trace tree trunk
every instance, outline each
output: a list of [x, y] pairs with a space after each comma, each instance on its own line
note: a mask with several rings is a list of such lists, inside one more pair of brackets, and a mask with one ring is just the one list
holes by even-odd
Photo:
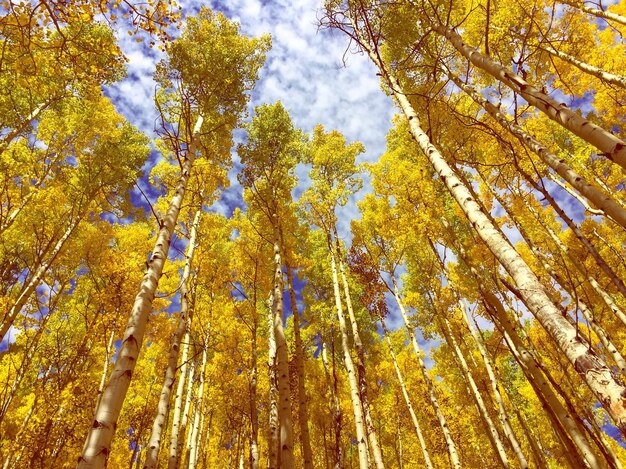
[[422, 356], [413, 328], [410, 322], [405, 308], [401, 300], [397, 284], [394, 276], [392, 276], [393, 288], [394, 297], [402, 315], [408, 334], [418, 361], [420, 370], [427, 387], [430, 403], [434, 410], [444, 437], [447, 447], [451, 466], [456, 469], [460, 469], [461, 465], [455, 443], [452, 438], [451, 434], [444, 415], [439, 405], [434, 386], [424, 362]]
[[[249, 448], [250, 448], [250, 469], [258, 469], [259, 465], [258, 431], [259, 431], [257, 400], [257, 383], [258, 379], [257, 360], [257, 328], [256, 315], [255, 319], [253, 331], [251, 357], [251, 372], [249, 388], [250, 398], [250, 414], [251, 428]], [[256, 300], [254, 304], [256, 314]]]
[[196, 403], [196, 409], [192, 428], [190, 429], [191, 437], [190, 439], [191, 443], [189, 451], [188, 466], [191, 469], [195, 469], [197, 462], [199, 451], [199, 436], [201, 428], [200, 421], [203, 414], [204, 396], [204, 391], [206, 378], [207, 352], [208, 337], [203, 344], [202, 366], [199, 378], [200, 379]]
[[269, 460], [268, 464], [268, 468], [273, 469], [280, 469], [279, 461], [279, 443], [280, 439], [279, 428], [278, 385], [276, 355], [276, 344], [274, 323], [275, 319], [274, 306], [274, 291], [272, 291], [268, 305], [268, 339], [269, 345], [268, 352], [269, 396], [270, 400], [269, 417], [269, 425], [270, 437], [268, 440], [268, 456]]
[[74, 217], [70, 222], [62, 236], [56, 243], [51, 251], [47, 260], [40, 263], [35, 272], [30, 278], [27, 277], [17, 299], [14, 302], [10, 308], [5, 314], [0, 327], [0, 343], [4, 340], [6, 335], [24, 306], [40, 284], [48, 270], [59, 254], [67, 241], [82, 220], [82, 215]]
[[202, 125], [203, 117], [199, 116], [195, 125], [192, 136], [192, 142], [182, 164], [182, 170], [175, 193], [170, 202], [167, 213], [162, 223], [146, 273], [141, 282], [129, 319], [123, 341], [117, 355], [115, 367], [105, 388], [93, 423], [89, 431], [85, 448], [78, 464], [78, 469], [104, 468], [107, 461], [117, 422], [138, 358], [152, 304], [169, 250], [171, 240], [176, 224], [195, 157], [195, 144]]
[[336, 306], [338, 319], [341, 335], [342, 350], [344, 357], [344, 361], [349, 380], [351, 401], [355, 419], [356, 437], [358, 447], [359, 469], [369, 469], [369, 460], [365, 438], [366, 438], [358, 384], [353, 361], [350, 352], [348, 339], [348, 335], [341, 299], [334, 251], [330, 235], [328, 233], [328, 244], [330, 255], [332, 276]]
[[172, 337], [167, 367], [157, 408], [157, 415], [154, 420], [146, 452], [145, 469], [154, 469], [157, 465], [162, 431], [167, 422], [169, 412], [171, 392], [175, 381], [181, 341], [190, 324], [189, 311], [188, 285], [196, 244], [197, 232], [202, 212], [202, 206], [195, 214], [190, 234], [185, 263], [180, 285], [180, 314], [177, 327]]
[[498, 408], [499, 418], [505, 435], [509, 441], [521, 468], [529, 468], [528, 463], [522, 451], [521, 446], [515, 435], [509, 419], [508, 414], [505, 408], [503, 399], [498, 386], [498, 382], [494, 370], [492, 366], [490, 357], [481, 336], [472, 325], [470, 321], [464, 304], [460, 302], [462, 317], [476, 344], [481, 355], [490, 383], [495, 401]]
[[381, 325], [390, 353], [394, 367], [403, 396], [411, 417], [416, 433], [424, 459], [424, 466], [428, 469], [433, 469], [433, 467], [426, 445], [418, 420], [413, 407], [407, 390], [404, 381], [401, 371], [396, 359], [396, 356], [383, 319], [381, 319]]
[[352, 328], [354, 344], [357, 352], [357, 369], [359, 384], [359, 388], [369, 443], [369, 448], [372, 452], [375, 465], [377, 469], [384, 469], [384, 465], [376, 431], [371, 414], [371, 408], [368, 395], [368, 386], [365, 362], [365, 354], [351, 300], [350, 292], [339, 243], [339, 239], [335, 228], [334, 230], [336, 249], [336, 254], [342, 281], [348, 314]]
[[548, 44], [539, 46], [540, 49], [574, 66], [580, 70], [590, 75], [595, 77], [604, 82], [626, 89], [626, 77], [607, 72], [598, 67], [591, 65], [580, 60], [575, 57], [555, 49], [555, 48]]
[[626, 229], [626, 210], [610, 196], [594, 185], [588, 182], [580, 175], [554, 154], [543, 144], [512, 121], [511, 121], [481, 94], [474, 88], [464, 83], [455, 75], [447, 70], [448, 77], [477, 103], [483, 107], [502, 127], [510, 131], [521, 142], [533, 151], [547, 166], [551, 168], [581, 194], [610, 217], [617, 223]]
[[289, 292], [293, 317], [295, 346], [294, 354], [298, 380], [298, 413], [300, 428], [300, 441], [302, 449], [302, 453], [304, 469], [313, 469], [313, 456], [311, 447], [308, 423], [309, 419], [308, 406], [308, 401], [305, 386], [305, 371], [304, 360], [306, 356], [305, 350], [303, 346], [300, 331], [300, 316], [297, 305], [297, 300], [293, 285], [293, 273], [290, 266], [286, 266]]
[[280, 427], [280, 438], [279, 445], [280, 463], [278, 467], [292, 468], [294, 464], [293, 459], [293, 426], [291, 412], [291, 399], [288, 350], [283, 327], [283, 281], [282, 262], [280, 250], [280, 234], [278, 226], [274, 224], [274, 262], [275, 266], [274, 279], [273, 316], [274, 331], [276, 342], [276, 364], [278, 384], [279, 408], [278, 414]]
[[579, 137], [597, 148], [611, 161], [626, 169], [626, 143], [611, 133], [594, 124], [566, 106], [528, 83], [524, 79], [463, 42], [462, 37], [451, 28], [445, 26], [436, 19], [428, 23], [429, 27], [448, 40], [455, 49], [472, 64], [490, 75], [507, 86], [520, 95], [530, 104], [538, 109], [550, 118]]
[[[327, 347], [325, 342], [322, 343], [322, 360], [330, 394], [334, 405], [333, 421], [334, 437], [334, 469], [344, 469], [343, 452], [341, 442], [342, 416], [342, 412], [338, 396], [336, 372], [335, 373], [334, 346], [333, 344], [333, 357], [332, 380], [330, 375], [327, 353]], [[331, 338], [332, 343], [334, 343], [334, 334]]]
[[489, 414], [481, 394], [478, 389], [460, 348], [450, 328], [447, 318], [443, 317], [440, 321], [441, 325], [441, 330], [449, 345], [452, 349], [466, 381], [469, 385], [472, 394], [489, 432], [494, 449], [503, 467], [509, 468], [510, 464], [498, 432]]
[[626, 25], [626, 17], [607, 11], [599, 9], [586, 6], [582, 1], [579, 3], [572, 0], [560, 0], [560, 3], [566, 4], [579, 9], [584, 12], [591, 15], [608, 20], [614, 21], [622, 25]]

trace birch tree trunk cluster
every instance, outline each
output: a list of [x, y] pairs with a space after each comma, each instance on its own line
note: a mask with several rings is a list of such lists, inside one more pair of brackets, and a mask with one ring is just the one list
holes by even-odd
[[[624, 131], [626, 6], [565, 1], [536, 3], [339, 0], [319, 4], [319, 27], [343, 33], [347, 47], [369, 59], [396, 111], [383, 153], [372, 163], [361, 165], [365, 146], [321, 125], [300, 130], [281, 101], [249, 107], [252, 92], [271, 46], [269, 36], [246, 37], [238, 23], [206, 7], [187, 17], [174, 38], [170, 27], [181, 19], [174, 2], [6, 2], [0, 21], [4, 46], [0, 69], [0, 459], [1, 468], [58, 467], [345, 469], [423, 468], [621, 468], [626, 458], [626, 142]], [[152, 141], [118, 113], [103, 88], [123, 77], [125, 60], [111, 28], [130, 15], [131, 35], [147, 33], [163, 41], [164, 56], [154, 71], [157, 123]], [[228, 205], [225, 187], [238, 183], [240, 202]]]

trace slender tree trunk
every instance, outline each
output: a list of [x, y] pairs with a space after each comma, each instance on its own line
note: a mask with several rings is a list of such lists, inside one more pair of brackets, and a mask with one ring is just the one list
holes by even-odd
[[269, 415], [269, 427], [270, 437], [268, 441], [269, 448], [268, 453], [269, 460], [268, 467], [271, 469], [280, 469], [279, 462], [279, 443], [280, 439], [279, 428], [278, 386], [276, 356], [276, 346], [274, 322], [275, 318], [274, 307], [274, 291], [272, 291], [268, 305], [268, 340], [269, 342], [268, 355], [269, 393], [270, 402]]
[[521, 142], [533, 151], [545, 164], [551, 168], [581, 194], [617, 223], [626, 228], [626, 210], [609, 195], [596, 186], [588, 182], [580, 175], [565, 163], [565, 161], [554, 154], [543, 144], [534, 137], [512, 121], [511, 121], [481, 94], [474, 88], [464, 83], [455, 75], [447, 70], [448, 77], [477, 103], [481, 106], [504, 128], [510, 131]]
[[146, 273], [142, 280], [131, 312], [122, 344], [118, 353], [113, 372], [105, 388], [93, 423], [89, 431], [85, 448], [78, 464], [78, 469], [102, 468], [106, 465], [117, 422], [132, 376], [142, 344], [148, 318], [152, 304], [169, 250], [171, 240], [178, 217], [195, 157], [195, 143], [203, 122], [203, 116], [199, 116], [194, 128], [190, 148], [183, 161], [181, 175], [174, 195], [170, 202], [167, 213], [162, 223]]
[[553, 173], [547, 170], [546, 175], [547, 177], [579, 202], [585, 210], [585, 212], [591, 215], [596, 215], [609, 217], [613, 221], [616, 223], [614, 219], [608, 216], [606, 212], [600, 209], [593, 208], [585, 198], [575, 191], [570, 186], [566, 184], [558, 177]]
[[[181, 440], [184, 439], [184, 426], [182, 426], [183, 407], [184, 403], [183, 399], [185, 388], [185, 383], [188, 382], [188, 388], [191, 388], [191, 384], [193, 380], [193, 365], [189, 367], [188, 362], [188, 358], [190, 342], [190, 324], [188, 323], [186, 327], [185, 335], [183, 341], [183, 351], [181, 359], [181, 370], [176, 392], [170, 437], [168, 464], [168, 469], [177, 469], [179, 462]], [[190, 373], [187, 372], [190, 367], [191, 369]]]
[[[421, 128], [418, 117], [407, 98], [402, 92], [398, 82], [381, 64], [380, 71], [386, 73], [395, 97], [406, 115], [412, 134], [442, 180], [465, 214], [479, 236], [513, 279], [523, 294], [527, 306], [553, 339], [611, 416], [619, 429], [626, 434], [626, 403], [622, 396], [626, 394], [626, 387], [613, 377], [608, 366], [583, 343], [578, 336], [578, 331], [563, 318], [558, 308], [553, 304], [541, 283], [519, 254], [509, 243], [501, 231], [489, 220], [467, 188], [460, 180]], [[377, 64], [378, 57], [368, 49], [371, 58]]]
[[369, 461], [366, 442], [365, 440], [366, 436], [358, 384], [355, 368], [350, 353], [347, 328], [342, 306], [334, 251], [330, 235], [328, 233], [328, 244], [331, 260], [331, 267], [335, 299], [338, 319], [341, 335], [341, 341], [345, 365], [349, 380], [351, 401], [355, 420], [357, 447], [358, 445], [359, 469], [369, 469]]
[[[612, 282], [614, 286], [626, 300], [626, 286], [604, 259], [587, 237], [582, 232], [578, 226], [565, 212], [562, 208], [550, 194], [543, 185], [538, 183], [529, 175], [522, 170], [516, 163], [518, 170], [535, 190], [541, 193], [543, 197], [550, 205], [571, 230], [589, 254], [592, 256], [596, 263]], [[577, 257], [575, 261], [579, 261]]]
[[32, 276], [26, 279], [22, 288], [17, 298], [5, 314], [0, 327], [0, 342], [4, 340], [6, 335], [24, 306], [40, 284], [52, 264], [58, 256], [65, 244], [79, 224], [82, 219], [82, 215], [73, 218], [70, 222], [62, 236], [55, 244], [46, 261], [42, 261], [37, 268]]
[[401, 300], [397, 284], [394, 276], [392, 276], [394, 298], [400, 310], [411, 342], [418, 361], [420, 370], [427, 387], [430, 403], [434, 410], [446, 443], [451, 466], [456, 469], [460, 469], [461, 465], [455, 443], [452, 437], [444, 415], [440, 407], [436, 396], [434, 384], [429, 376], [428, 371], [422, 357], [421, 351], [412, 326], [410, 322], [405, 308]]
[[500, 300], [488, 289], [483, 287], [482, 277], [469, 260], [462, 246], [457, 243], [455, 252], [468, 268], [478, 286], [486, 311], [491, 317], [494, 323], [502, 333], [510, 350], [541, 402], [545, 403], [544, 408], [549, 416], [553, 416], [555, 420], [555, 431], [559, 432], [561, 426], [567, 441], [571, 441], [580, 452], [580, 463], [592, 468], [600, 467], [600, 462], [597, 458], [595, 453], [575, 420], [564, 407], [553, 390], [536, 358], [522, 342], [516, 330], [515, 322], [510, 318]]
[[105, 357], [103, 369], [97, 395], [96, 402], [94, 408], [94, 412], [98, 408], [101, 398], [108, 374], [109, 365], [110, 365], [111, 352], [113, 348], [115, 336], [115, 330], [112, 330], [110, 334], [109, 340], [106, 347], [105, 353]]
[[495, 401], [498, 407], [499, 419], [505, 434], [517, 458], [521, 468], [529, 468], [528, 463], [524, 455], [520, 444], [516, 437], [510, 422], [504, 403], [502, 396], [499, 390], [498, 383], [494, 370], [492, 366], [490, 357], [480, 334], [475, 329], [468, 318], [467, 311], [464, 304], [460, 302], [459, 306], [461, 309], [462, 317], [474, 340], [481, 355], [490, 383]]
[[525, 434], [531, 448], [532, 453], [534, 462], [537, 469], [548, 469], [549, 467], [548, 463], [545, 457], [545, 450], [541, 446], [534, 434], [528, 426], [524, 419], [519, 410], [515, 409], [518, 419], [523, 430]]
[[[597, 148], [611, 161], [626, 169], [626, 143], [608, 131], [594, 124], [563, 104], [528, 83], [521, 77], [463, 42], [462, 37], [452, 29], [440, 23], [436, 18], [428, 23], [430, 28], [447, 39], [456, 50], [471, 63], [507, 86], [520, 95], [530, 104], [538, 109], [550, 118], [579, 137]], [[410, 0], [415, 4], [416, 0]]]
[[299, 402], [298, 409], [298, 413], [300, 428], [300, 441], [302, 449], [302, 453], [304, 469], [313, 469], [313, 455], [311, 447], [308, 423], [309, 419], [308, 406], [308, 400], [305, 387], [305, 369], [304, 362], [306, 355], [302, 342], [300, 330], [300, 316], [297, 305], [297, 300], [293, 284], [293, 273], [291, 267], [286, 265], [289, 292], [293, 317], [295, 346], [295, 350], [294, 355], [298, 379], [298, 396]]
[[377, 469], [384, 469], [384, 465], [376, 431], [371, 414], [371, 408], [368, 395], [368, 386], [365, 362], [365, 354], [351, 300], [350, 292], [344, 265], [338, 237], [336, 229], [334, 229], [336, 248], [336, 254], [342, 281], [348, 314], [352, 328], [354, 344], [357, 352], [357, 371], [358, 375], [360, 396], [366, 425], [366, 430], [369, 442], [369, 448], [372, 452], [375, 465]]
[[545, 44], [538, 47], [542, 50], [574, 66], [580, 70], [590, 75], [595, 77], [604, 82], [626, 89], [626, 77], [607, 72], [598, 67], [589, 64], [561, 51], [557, 50], [549, 44]]
[[381, 326], [383, 330], [386, 342], [387, 342], [394, 367], [403, 396], [411, 417], [424, 459], [424, 466], [428, 469], [433, 469], [433, 467], [421, 429], [416, 415], [409, 395], [405, 385], [401, 371], [396, 359], [396, 356], [383, 319], [381, 319]]
[[440, 319], [442, 333], [457, 358], [458, 363], [469, 386], [472, 394], [489, 432], [494, 449], [503, 467], [509, 468], [510, 464], [498, 432], [489, 414], [481, 394], [475, 382], [462, 352], [450, 328], [447, 318]]
[[199, 386], [197, 394], [196, 409], [192, 428], [190, 429], [191, 437], [191, 443], [189, 451], [188, 466], [190, 469], [194, 469], [196, 466], [198, 456], [199, 446], [200, 421], [203, 414], [205, 380], [206, 381], [207, 349], [208, 337], [203, 344], [202, 366], [199, 377]]
[[[333, 357], [332, 380], [329, 369], [329, 365], [327, 355], [327, 347], [325, 341], [322, 345], [322, 360], [330, 394], [334, 405], [333, 421], [334, 437], [334, 469], [343, 469], [344, 465], [343, 456], [343, 452], [341, 442], [342, 416], [342, 412], [338, 395], [336, 373], [335, 371], [334, 348], [333, 344]], [[334, 343], [334, 334], [331, 338], [332, 343]]]
[[253, 331], [251, 357], [251, 372], [249, 388], [250, 398], [250, 412], [251, 428], [249, 448], [250, 448], [250, 469], [258, 469], [259, 465], [259, 460], [258, 435], [259, 427], [257, 410], [257, 382], [258, 378], [257, 361], [257, 335], [256, 320]]
[[168, 364], [165, 375], [157, 408], [157, 414], [154, 421], [146, 452], [145, 469], [152, 469], [157, 466], [162, 430], [167, 424], [167, 419], [169, 412], [171, 392], [175, 381], [181, 341], [189, 326], [189, 310], [188, 285], [196, 244], [197, 232], [202, 212], [202, 206], [195, 214], [190, 234], [185, 263], [180, 285], [180, 314], [177, 326], [171, 340]]
[[572, 0], [561, 0], [560, 3], [566, 4], [579, 9], [584, 12], [591, 15], [608, 20], [614, 21], [622, 25], [626, 25], [626, 17], [617, 14], [612, 12], [586, 6], [582, 0], [580, 2], [576, 2]]
[[293, 426], [291, 412], [289, 362], [287, 345], [283, 327], [283, 281], [282, 262], [280, 250], [280, 234], [279, 227], [275, 223], [274, 228], [274, 265], [275, 269], [274, 276], [273, 319], [273, 324], [276, 343], [276, 363], [278, 386], [279, 408], [278, 414], [280, 427], [279, 433], [280, 437], [279, 445], [280, 463], [278, 467], [292, 468], [294, 464], [293, 457]]

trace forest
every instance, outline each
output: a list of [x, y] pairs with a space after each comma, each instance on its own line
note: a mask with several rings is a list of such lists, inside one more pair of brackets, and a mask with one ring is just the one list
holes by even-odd
[[[156, 0], [1, 0], [0, 5], [0, 458], [1, 468], [212, 468], [245, 469], [623, 468], [626, 453], [626, 0], [325, 0], [312, 3], [321, 41], [338, 38], [345, 50], [332, 59], [340, 63], [361, 57], [394, 115], [380, 153], [364, 161], [365, 145], [323, 122], [301, 129], [283, 100], [252, 104], [256, 84], [276, 70], [266, 64], [273, 47], [271, 34], [248, 35], [227, 2]], [[111, 91], [138, 59], [122, 48], [130, 40], [156, 56], [149, 106], [157, 117], [147, 132], [121, 111], [121, 99]], [[257, 2], [261, 10], [276, 2], [284, 15], [290, 15], [289, 1]], [[223, 206], [233, 187], [240, 203]], [[354, 123], [367, 118], [353, 111]]]

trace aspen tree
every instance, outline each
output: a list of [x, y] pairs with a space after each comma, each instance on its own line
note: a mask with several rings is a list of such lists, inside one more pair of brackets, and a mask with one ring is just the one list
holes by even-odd
[[[151, 305], [168, 255], [170, 244], [195, 160], [202, 147], [208, 143], [204, 138], [217, 138], [210, 132], [201, 132], [206, 118], [208, 126], [218, 125], [220, 130], [228, 136], [245, 106], [247, 99], [244, 93], [253, 86], [258, 69], [263, 61], [267, 40], [249, 39], [240, 35], [237, 25], [204, 7], [197, 18], [189, 19], [184, 35], [169, 47], [169, 61], [162, 63], [157, 71], [158, 81], [162, 84], [161, 98], [166, 100], [177, 82], [194, 90], [194, 97], [185, 105], [194, 107], [192, 116], [189, 108], [180, 110], [179, 118], [183, 119], [186, 140], [177, 143], [186, 147], [184, 154], [177, 154], [181, 168], [180, 178], [162, 222], [147, 270], [138, 292], [112, 374], [103, 393], [101, 403], [87, 437], [87, 442], [78, 466], [82, 468], [105, 466], [116, 425], [140, 350]], [[222, 88], [222, 93], [214, 94], [215, 82], [221, 82], [224, 76], [233, 81], [231, 86]], [[202, 61], [193, 52], [199, 48], [212, 51], [202, 56], [210, 59]], [[224, 75], [216, 76], [209, 72], [218, 68]], [[218, 161], [224, 155], [216, 155], [214, 160]], [[164, 121], [172, 116], [162, 115]], [[189, 58], [195, 57], [191, 64]]]
[[394, 75], [385, 66], [374, 48], [378, 46], [370, 24], [366, 22], [362, 31], [357, 24], [364, 25], [363, 21], [368, 19], [367, 12], [362, 12], [365, 16], [357, 18], [348, 16], [351, 26], [347, 26], [332, 19], [332, 15], [338, 15], [336, 11], [328, 10], [330, 26], [340, 28], [354, 39], [380, 70], [409, 122], [412, 135], [478, 234], [518, 286], [529, 308], [556, 343], [602, 404], [622, 432], [626, 432], [626, 406], [621, 392], [626, 393], [626, 388], [613, 377], [607, 365], [581, 342], [575, 329], [561, 315], [558, 309], [552, 302], [534, 273], [508, 242], [500, 230], [496, 228], [482, 211], [467, 188], [459, 179], [427, 135], [422, 129], [417, 115], [411, 104]]

